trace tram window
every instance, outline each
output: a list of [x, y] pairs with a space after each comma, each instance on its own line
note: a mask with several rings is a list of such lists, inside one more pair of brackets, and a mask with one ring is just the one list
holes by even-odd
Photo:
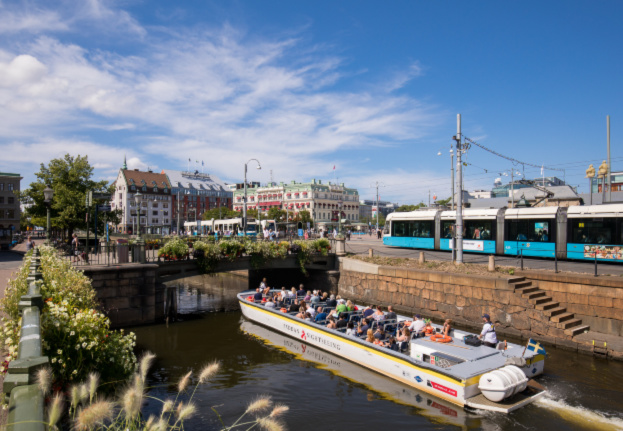
[[452, 238], [454, 233], [454, 226], [455, 222], [453, 221], [443, 221], [442, 224], [442, 237], [445, 238]]
[[[572, 229], [572, 242], [575, 243], [602, 244], [613, 244], [616, 240], [616, 219], [610, 218], [606, 218], [604, 219], [572, 219], [571, 223]], [[618, 244], [623, 244], [623, 238], [619, 238]]]
[[493, 238], [493, 220], [465, 220], [465, 238], [468, 239], [489, 240]]
[[512, 241], [546, 242], [555, 242], [551, 230], [551, 222], [546, 220], [510, 220], [508, 224], [508, 235], [507, 240]]
[[434, 233], [433, 226], [434, 221], [396, 221], [392, 223], [392, 236], [399, 237], [411, 237], [432, 238]]

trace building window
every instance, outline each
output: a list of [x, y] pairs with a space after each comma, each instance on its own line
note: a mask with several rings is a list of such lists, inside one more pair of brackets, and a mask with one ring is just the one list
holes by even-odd
[[169, 223], [169, 219], [164, 219], [164, 223], [167, 224]]
[[157, 208], [158, 207], [158, 203], [157, 202], [153, 202], [153, 208]]
[[2, 196], [0, 196], [0, 204], [3, 204], [4, 202], [4, 197]]
[[8, 183], [8, 191], [13, 191], [13, 189], [14, 185], [12, 183]]
[[152, 211], [152, 215], [155, 216], [159, 215], [158, 214], [158, 211]]
[[4, 189], [4, 183], [0, 183], [0, 191], [3, 191]]
[[146, 186], [142, 186], [142, 191], [147, 191], [147, 187]]
[[168, 211], [163, 211], [163, 215], [166, 216], [168, 216], [168, 214], [169, 216]]
[[0, 209], [0, 219], [4, 219], [5, 215], [5, 211], [4, 209]]
[[157, 224], [158, 222], [158, 220], [156, 219], [152, 219], [152, 224]]
[[134, 191], [135, 189], [136, 191], [136, 186], [133, 185], [129, 188]]
[[168, 203], [163, 203], [163, 208], [168, 208]]
[[14, 210], [10, 209], [8, 210], [7, 211], [7, 218], [9, 219], [13, 219], [15, 218], [15, 214]]
[[15, 202], [15, 198], [13, 197], [8, 197], [7, 199], [7, 203], [10, 204], [14, 204]]

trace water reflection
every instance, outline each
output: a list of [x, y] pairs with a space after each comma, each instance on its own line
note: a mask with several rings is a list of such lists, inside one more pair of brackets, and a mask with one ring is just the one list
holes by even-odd
[[233, 274], [226, 273], [211, 275], [197, 275], [164, 283], [168, 286], [175, 286], [178, 290], [178, 313], [183, 314], [224, 311], [231, 311], [239, 309], [236, 293], [248, 289], [248, 278]]

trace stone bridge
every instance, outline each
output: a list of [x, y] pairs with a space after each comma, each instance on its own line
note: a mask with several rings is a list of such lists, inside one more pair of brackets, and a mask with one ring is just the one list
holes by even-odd
[[[124, 264], [109, 266], [91, 266], [82, 269], [89, 278], [105, 311], [111, 320], [111, 327], [121, 327], [154, 323], [164, 318], [167, 295], [165, 283], [179, 279], [200, 274], [196, 260], [182, 260], [184, 261], [160, 262], [141, 264]], [[289, 255], [284, 259], [273, 259], [258, 267], [253, 267], [249, 256], [240, 257], [233, 261], [220, 260], [213, 273], [239, 271], [248, 271], [249, 287], [254, 288], [258, 285], [262, 277], [267, 277], [271, 286], [293, 286], [303, 282], [307, 289], [320, 288], [327, 291], [337, 292], [339, 277], [338, 263], [335, 253], [325, 256], [314, 256], [313, 261], [305, 267], [307, 275], [302, 272], [295, 255]]]

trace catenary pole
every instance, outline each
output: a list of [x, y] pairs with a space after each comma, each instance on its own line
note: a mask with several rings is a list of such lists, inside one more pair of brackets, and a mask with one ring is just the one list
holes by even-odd
[[452, 193], [452, 197], [451, 204], [452, 202], [451, 210], [455, 210], [455, 185], [454, 164], [454, 153], [451, 145], [450, 153], [451, 155], [451, 175]]
[[462, 212], [463, 204], [463, 197], [462, 192], [463, 188], [462, 179], [462, 167], [461, 156], [462, 148], [461, 141], [462, 137], [461, 132], [461, 115], [457, 113], [457, 131], [456, 140], [457, 162], [458, 190], [456, 218], [456, 256], [458, 264], [463, 264], [463, 216]]
[[379, 209], [380, 211], [379, 204], [379, 184], [377, 180], [376, 185], [376, 228], [376, 232], [378, 232], [379, 228]]
[[607, 115], [607, 157], [608, 169], [607, 173], [608, 179], [607, 184], [608, 182], [608, 202], [611, 202], [611, 172], [610, 141], [610, 117], [611, 116]]

